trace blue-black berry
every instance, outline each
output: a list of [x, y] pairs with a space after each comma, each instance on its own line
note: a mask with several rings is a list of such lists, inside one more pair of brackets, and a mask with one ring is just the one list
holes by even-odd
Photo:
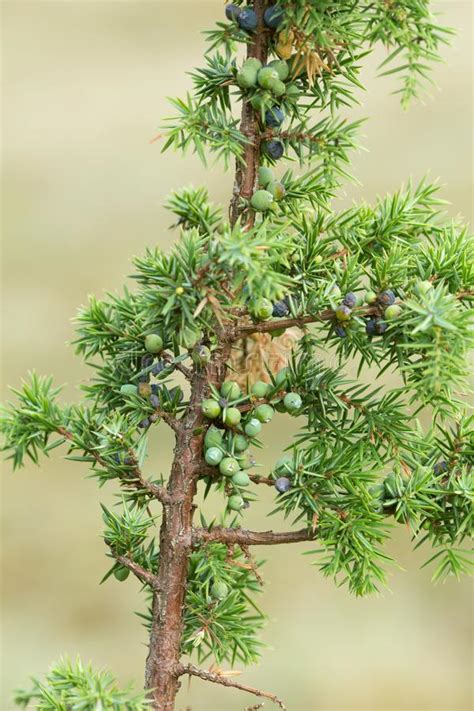
[[355, 293], [351, 292], [350, 292], [348, 293], [347, 293], [343, 300], [343, 304], [348, 307], [352, 309], [353, 308], [357, 305], [357, 297]]
[[273, 311], [272, 313], [273, 317], [281, 318], [287, 316], [289, 313], [289, 308], [286, 300], [281, 300], [274, 303], [273, 306]]
[[282, 8], [274, 5], [266, 9], [264, 15], [264, 19], [265, 25], [271, 29], [277, 28], [281, 23], [283, 19], [284, 13]]
[[286, 477], [279, 477], [275, 482], [274, 486], [279, 493], [286, 493], [291, 487], [291, 481]]
[[340, 338], [345, 338], [347, 335], [346, 329], [342, 326], [336, 325], [334, 328], [334, 333]]
[[434, 472], [436, 475], [440, 475], [448, 471], [448, 465], [446, 461], [442, 460], [434, 465]]
[[150, 403], [155, 409], [158, 409], [160, 405], [160, 401], [157, 395], [153, 394], [149, 397]]
[[273, 128], [277, 128], [281, 126], [285, 119], [285, 115], [283, 111], [279, 108], [275, 106], [266, 110], [265, 115], [265, 124], [269, 127]]
[[366, 332], [368, 336], [372, 336], [376, 335], [376, 324], [377, 322], [375, 318], [370, 318], [366, 323]]
[[264, 143], [264, 150], [271, 158], [275, 160], [279, 160], [283, 156], [284, 152], [284, 146], [282, 142], [278, 140], [272, 139]]
[[396, 297], [393, 291], [391, 290], [387, 290], [383, 291], [378, 294], [377, 301], [384, 306], [389, 306], [395, 302]]
[[144, 418], [138, 425], [138, 427], [142, 429], [145, 429], [149, 427], [151, 423], [149, 419], [148, 418]]
[[237, 20], [237, 19], [241, 12], [241, 8], [234, 4], [227, 4], [225, 8], [225, 14], [227, 19], [232, 20]]
[[388, 327], [387, 323], [381, 320], [377, 320], [375, 326], [375, 331], [377, 335], [382, 335], [386, 331]]
[[241, 28], [247, 31], [252, 32], [256, 30], [258, 22], [256, 12], [252, 9], [245, 9], [240, 11], [236, 18], [238, 23]]
[[162, 361], [159, 361], [152, 366], [151, 373], [156, 376], [160, 374], [166, 367], [166, 363]]

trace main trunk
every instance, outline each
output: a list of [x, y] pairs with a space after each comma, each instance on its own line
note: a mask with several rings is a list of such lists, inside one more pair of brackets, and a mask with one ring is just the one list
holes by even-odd
[[[208, 367], [193, 379], [191, 397], [188, 411], [177, 434], [174, 458], [167, 489], [174, 500], [164, 506], [162, 523], [160, 531], [160, 553], [157, 590], [154, 594], [152, 608], [152, 624], [146, 670], [145, 684], [156, 711], [173, 711], [179, 686], [179, 676], [178, 669], [183, 628], [183, 616], [194, 507], [193, 503], [202, 462], [203, 426], [200, 403], [208, 395], [210, 383], [220, 387], [225, 377], [226, 363], [230, 354], [230, 345], [226, 344], [223, 348], [214, 352], [214, 356]], [[230, 223], [235, 224], [241, 212], [240, 199], [251, 197], [255, 185], [260, 149], [257, 137], [257, 122], [255, 113], [248, 103], [244, 101], [240, 131], [252, 141], [245, 148], [245, 163], [237, 163], [233, 195], [230, 207]], [[263, 22], [266, 0], [255, 0], [254, 6], [259, 22], [258, 29], [248, 47], [248, 56], [257, 57], [264, 63], [267, 56], [267, 37]], [[253, 216], [250, 212], [248, 223], [253, 224]]]

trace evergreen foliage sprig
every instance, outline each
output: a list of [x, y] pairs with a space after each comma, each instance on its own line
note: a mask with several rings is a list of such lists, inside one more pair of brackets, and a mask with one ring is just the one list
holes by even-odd
[[[341, 115], [359, 101], [361, 63], [378, 43], [390, 48], [383, 69], [400, 77], [402, 105], [417, 96], [449, 32], [437, 23], [426, 0], [384, 2], [257, 0], [251, 6], [240, 1], [226, 7], [226, 20], [207, 33], [209, 44], [204, 66], [191, 72], [192, 93], [171, 101], [177, 114], [167, 122], [163, 149], [193, 150], [205, 163], [209, 152], [226, 167], [235, 159], [236, 173], [229, 220], [209, 199], [207, 188], [178, 189], [165, 203], [181, 233], [169, 253], [152, 247], [134, 260], [133, 288], [88, 301], [76, 317], [76, 351], [93, 370], [79, 405], [62, 405], [51, 380], [32, 374], [2, 411], [3, 448], [16, 469], [63, 444], [68, 459], [87, 464], [99, 486], [112, 483], [120, 495], [116, 509], [103, 508], [105, 554], [113, 561], [103, 578], [123, 581], [132, 573], [141, 583], [149, 604], [140, 614], [151, 635], [146, 670], [147, 701], [118, 690], [110, 677], [77, 663], [62, 662], [30, 692], [19, 692], [17, 703], [44, 709], [173, 709], [180, 678], [188, 675], [248, 692], [284, 705], [276, 695], [241, 684], [219, 668], [222, 662], [252, 664], [262, 652], [258, 634], [266, 618], [254, 600], [263, 582], [251, 546], [312, 542], [308, 555], [323, 573], [358, 596], [374, 592], [386, 584], [387, 567], [394, 564], [383, 548], [397, 523], [409, 527], [415, 547], [430, 546], [426, 564], [434, 566], [433, 580], [470, 572], [467, 543], [472, 530], [472, 421], [466, 406], [467, 356], [472, 343], [473, 241], [465, 225], [446, 219], [436, 183], [425, 182], [341, 211], [332, 202], [348, 179], [359, 124]], [[296, 417], [300, 427], [292, 443], [265, 475], [253, 472], [263, 426], [277, 416]], [[269, 514], [292, 521], [290, 531], [250, 531], [241, 526], [261, 487], [273, 487], [275, 502]], [[148, 442], [165, 425], [172, 429], [177, 444], [169, 477], [157, 472], [148, 455]], [[212, 490], [222, 499], [222, 511], [208, 520], [200, 510], [200, 528], [195, 524], [198, 490], [206, 497]], [[181, 662], [182, 655], [213, 661], [218, 670], [206, 670]], [[252, 343], [260, 344], [261, 363], [246, 360]], [[398, 374], [393, 387], [375, 379], [388, 372]], [[419, 414], [428, 411], [429, 426], [421, 427]], [[277, 176], [279, 160], [293, 163]], [[235, 119], [235, 105], [241, 106], [242, 120]], [[248, 51], [244, 61], [239, 54], [240, 44]]]

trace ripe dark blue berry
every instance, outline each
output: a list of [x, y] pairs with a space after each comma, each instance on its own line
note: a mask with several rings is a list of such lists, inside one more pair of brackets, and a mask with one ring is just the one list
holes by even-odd
[[251, 32], [256, 30], [258, 22], [256, 12], [252, 9], [244, 9], [238, 13], [236, 18], [238, 23], [241, 28], [247, 31]]
[[291, 487], [291, 481], [286, 477], [279, 477], [275, 482], [274, 486], [279, 493], [286, 493]]
[[264, 17], [264, 21], [266, 26], [272, 29], [276, 28], [282, 23], [284, 13], [282, 7], [272, 6], [265, 10]]
[[153, 364], [154, 360], [154, 356], [151, 354], [146, 353], [142, 358], [141, 363], [142, 368], [148, 368]]
[[343, 304], [348, 307], [352, 309], [353, 308], [357, 305], [357, 297], [355, 293], [351, 292], [350, 292], [348, 293], [347, 293], [343, 300]]
[[145, 429], [149, 427], [151, 423], [149, 419], [148, 418], [144, 418], [138, 425], [138, 427], [142, 429]]
[[375, 326], [375, 330], [376, 334], [381, 335], [386, 331], [388, 327], [387, 323], [381, 320], [377, 320]]
[[264, 150], [271, 158], [275, 160], [279, 160], [283, 156], [284, 152], [284, 146], [282, 142], [278, 140], [272, 139], [273, 140], [266, 141], [264, 145]]
[[342, 326], [335, 326], [334, 329], [335, 334], [340, 338], [345, 338], [347, 334], [346, 329]]
[[284, 300], [277, 301], [273, 305], [273, 311], [272, 313], [273, 317], [281, 318], [287, 316], [289, 313], [288, 303]]
[[227, 19], [232, 20], [237, 20], [237, 19], [241, 12], [241, 8], [234, 4], [227, 4], [225, 8], [225, 14]]
[[153, 394], [150, 397], [150, 404], [156, 409], [158, 409], [160, 405], [160, 401], [157, 395]]
[[381, 292], [380, 292], [377, 298], [378, 302], [383, 305], [385, 306], [389, 306], [395, 302], [396, 297], [393, 291], [391, 290], [386, 290]]
[[439, 475], [448, 471], [448, 465], [446, 461], [442, 460], [434, 465], [434, 474]]
[[376, 333], [376, 323], [377, 323], [376, 319], [372, 318], [370, 318], [366, 323], [366, 332], [368, 336], [374, 336]]
[[155, 376], [160, 374], [166, 367], [166, 363], [162, 361], [160, 361], [153, 365], [151, 372]]
[[279, 107], [273, 107], [266, 110], [265, 115], [265, 124], [269, 127], [273, 128], [277, 128], [281, 126], [285, 119], [285, 114]]

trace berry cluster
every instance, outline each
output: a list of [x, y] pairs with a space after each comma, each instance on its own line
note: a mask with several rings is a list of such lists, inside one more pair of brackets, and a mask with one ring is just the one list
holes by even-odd
[[[366, 332], [369, 337], [383, 334], [387, 330], [389, 321], [397, 319], [402, 313], [402, 307], [399, 303], [395, 303], [397, 298], [395, 294], [392, 290], [388, 289], [377, 293], [373, 291], [367, 291], [364, 296], [352, 292], [348, 292], [337, 306], [334, 311], [335, 322], [334, 327], [334, 331], [339, 337], [344, 338], [347, 334], [347, 327], [352, 318], [354, 309], [365, 305], [376, 307], [377, 312], [370, 315], [366, 322]], [[332, 289], [330, 295], [332, 300], [337, 302], [341, 296], [341, 291], [336, 284]]]
[[[262, 426], [272, 420], [276, 411], [296, 415], [300, 413], [303, 403], [300, 395], [289, 388], [289, 368], [282, 368], [269, 385], [262, 381], [256, 381], [247, 393], [243, 393], [237, 382], [227, 380], [219, 391], [212, 389], [212, 396], [201, 403], [201, 409], [206, 418], [213, 421], [204, 437], [204, 460], [210, 466], [216, 468], [224, 483], [228, 509], [237, 512], [248, 507], [250, 498], [247, 492], [251, 479], [246, 471], [256, 465], [254, 457], [247, 451], [251, 444], [258, 444], [257, 438], [262, 430]], [[291, 483], [287, 477], [282, 477], [281, 461], [275, 468], [275, 487], [279, 493], [284, 493], [290, 489]]]
[[251, 198], [251, 205], [256, 211], [263, 212], [274, 209], [277, 202], [283, 199], [286, 193], [286, 189], [283, 183], [275, 179], [273, 172], [269, 167], [261, 166], [258, 173], [258, 182], [259, 186]]

